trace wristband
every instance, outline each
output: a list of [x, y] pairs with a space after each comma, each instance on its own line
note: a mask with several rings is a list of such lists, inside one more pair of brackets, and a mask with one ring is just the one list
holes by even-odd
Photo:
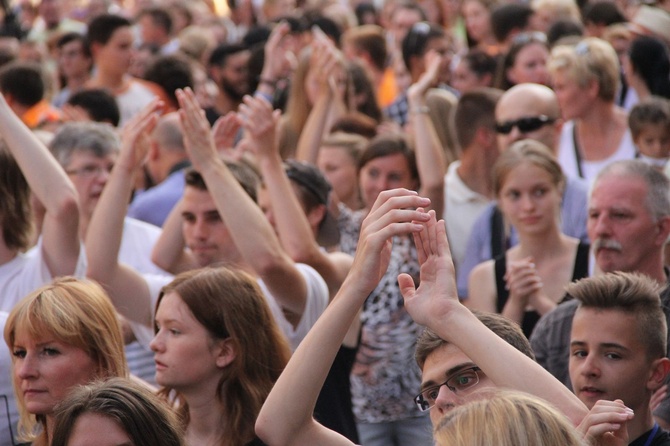
[[276, 88], [277, 82], [278, 81], [267, 78], [260, 78], [259, 83], [260, 84], [266, 85], [271, 87], [272, 88]]
[[411, 113], [414, 114], [427, 114], [431, 111], [430, 110], [429, 106], [425, 105], [419, 105], [421, 106], [416, 106], [411, 108]]

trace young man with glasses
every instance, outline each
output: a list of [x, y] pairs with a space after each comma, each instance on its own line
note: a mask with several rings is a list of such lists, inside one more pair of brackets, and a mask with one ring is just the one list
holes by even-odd
[[[421, 265], [421, 284], [417, 289], [414, 280], [407, 274], [399, 275], [398, 280], [407, 310], [416, 322], [430, 328], [443, 344], [425, 357], [423, 392], [416, 398], [422, 409], [429, 409], [434, 402], [431, 418], [435, 424], [444, 412], [477, 397], [473, 389], [495, 386], [525, 391], [548, 401], [578, 425], [588, 411], [578, 398], [530, 358], [489, 329], [468, 309], [458, 302], [454, 272], [443, 220], [436, 221], [434, 210], [426, 213], [422, 206], [428, 206], [429, 200], [404, 189], [382, 191], [363, 224], [353, 266], [338, 294], [295, 352], [267, 399], [257, 419], [256, 432], [261, 439], [274, 445], [351, 445], [350, 441], [316, 423], [311, 416], [319, 390], [348, 327], [369, 294], [375, 287], [388, 266], [388, 254], [392, 236], [413, 232]], [[427, 376], [427, 364], [435, 362], [435, 373]]]

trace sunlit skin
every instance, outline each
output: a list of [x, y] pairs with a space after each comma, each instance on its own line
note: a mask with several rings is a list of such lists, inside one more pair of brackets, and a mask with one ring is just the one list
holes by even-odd
[[359, 185], [364, 202], [367, 207], [372, 205], [381, 191], [398, 188], [404, 188], [415, 190], [418, 182], [412, 176], [406, 159], [401, 153], [396, 153], [391, 155], [375, 158], [366, 163], [361, 169], [359, 175]]
[[636, 271], [653, 272], [656, 260], [649, 253], [658, 251], [665, 241], [665, 234], [659, 222], [655, 222], [647, 206], [647, 185], [639, 178], [610, 175], [600, 179], [595, 185], [590, 196], [587, 225], [587, 232], [592, 244], [592, 251], [599, 269], [604, 272], [622, 271], [629, 272]]
[[[324, 146], [319, 151], [316, 164], [319, 169], [324, 175], [332, 187], [334, 192], [338, 199], [348, 205], [351, 203], [356, 203], [360, 201], [358, 197], [358, 186], [357, 169], [355, 161], [347, 152], [344, 148], [328, 146]], [[355, 206], [350, 208], [355, 209], [358, 205]]]
[[[69, 177], [76, 189], [79, 196], [80, 208], [83, 215], [89, 220], [97, 204], [101, 194], [109, 178], [109, 174], [116, 160], [116, 154], [112, 154], [102, 157], [95, 156], [91, 151], [74, 151], [70, 157], [70, 161], [65, 168], [65, 172], [70, 172]], [[94, 173], [87, 173], [86, 169], [97, 169], [98, 171]]]
[[639, 323], [633, 315], [619, 310], [611, 309], [580, 308], [575, 314], [572, 327], [569, 368], [571, 382], [575, 393], [590, 410], [599, 399], [613, 400], [622, 399], [625, 405], [636, 411], [643, 405], [647, 403], [652, 391], [647, 386], [647, 381], [651, 373], [651, 362], [647, 356], [647, 349], [636, 330]]
[[535, 83], [545, 85], [549, 85], [549, 76], [546, 65], [549, 56], [549, 52], [545, 45], [538, 43], [530, 43], [522, 48], [517, 54], [514, 63], [507, 73], [508, 78], [513, 84], [528, 83]]
[[470, 37], [479, 44], [491, 43], [492, 33], [490, 19], [490, 11], [480, 2], [476, 0], [468, 0], [462, 4], [462, 13], [465, 20], [465, 26]]
[[125, 75], [132, 64], [134, 38], [133, 33], [130, 27], [121, 27], [116, 29], [105, 45], [95, 43], [96, 53], [95, 61], [98, 68], [106, 73], [114, 73], [119, 77]]
[[88, 446], [92, 445], [101, 446], [133, 446], [134, 444], [129, 436], [121, 426], [121, 425], [109, 417], [95, 413], [85, 413], [77, 418], [67, 442], [67, 446]]
[[62, 342], [49, 335], [39, 339], [35, 339], [18, 330], [12, 350], [14, 379], [19, 390], [19, 399], [23, 400], [27, 411], [32, 414], [50, 417], [55, 406], [66, 397], [71, 388], [77, 385], [87, 384], [95, 378], [98, 372], [98, 364], [82, 349]]
[[666, 125], [660, 123], [658, 124], [645, 124], [641, 131], [634, 139], [634, 141], [641, 154], [653, 158], [662, 159], [670, 157], [670, 131]]
[[214, 389], [221, 378], [221, 368], [218, 363], [222, 345], [224, 341], [214, 339], [208, 331], [195, 317], [187, 305], [176, 292], [170, 292], [163, 297], [157, 309], [155, 319], [158, 330], [150, 346], [155, 355], [156, 369], [156, 381], [159, 385], [173, 388], [181, 392], [192, 392], [198, 389], [209, 388]]
[[525, 233], [543, 233], [558, 226], [558, 217], [561, 197], [561, 193], [546, 170], [528, 162], [523, 162], [507, 174], [498, 197], [502, 212], [513, 226]]
[[558, 99], [561, 109], [563, 120], [569, 120], [582, 117], [593, 103], [594, 97], [588, 88], [582, 88], [563, 71], [559, 70], [553, 74], [551, 79], [552, 85]]
[[228, 230], [223, 222], [210, 193], [191, 186], [186, 186], [182, 202], [182, 231], [186, 245], [190, 250], [199, 266], [202, 267], [238, 261], [240, 257]]
[[[421, 389], [425, 389], [444, 382], [456, 372], [475, 365], [460, 349], [452, 344], [446, 344], [439, 347], [429, 354], [423, 366]], [[478, 398], [478, 392], [487, 388], [496, 388], [495, 384], [481, 371], [478, 371], [479, 382], [471, 391], [464, 394], [457, 394], [453, 392], [446, 386], [442, 386], [439, 391], [435, 406], [430, 409], [430, 416], [433, 426], [437, 426], [442, 417], [450, 410]]]

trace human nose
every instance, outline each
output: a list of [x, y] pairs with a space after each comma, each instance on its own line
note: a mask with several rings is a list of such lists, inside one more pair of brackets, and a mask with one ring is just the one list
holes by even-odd
[[580, 373], [585, 376], [600, 376], [600, 370], [598, 362], [593, 355], [588, 355], [584, 357], [580, 368]]
[[152, 351], [156, 353], [157, 352], [164, 351], [164, 343], [161, 336], [162, 336], [160, 331], [159, 331], [150, 342], [149, 346]]
[[204, 219], [198, 219], [194, 224], [194, 233], [197, 238], [202, 239], [207, 239], [209, 234], [208, 226]]
[[594, 235], [591, 239], [594, 240], [601, 237], [605, 236], [609, 236], [611, 233], [611, 228], [607, 216], [603, 215], [598, 215], [600, 216], [590, 218], [590, 226], [592, 227], [592, 231]]
[[17, 361], [14, 366], [16, 371], [17, 376], [21, 379], [29, 379], [38, 376], [38, 368], [36, 363], [32, 356], [27, 355], [24, 357]]
[[449, 389], [445, 383], [439, 387], [437, 398], [435, 400], [435, 409], [439, 411], [441, 415], [449, 411], [458, 406], [458, 402], [459, 398], [454, 392]]

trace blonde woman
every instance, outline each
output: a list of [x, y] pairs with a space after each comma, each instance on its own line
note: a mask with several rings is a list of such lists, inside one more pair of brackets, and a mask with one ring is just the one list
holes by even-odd
[[13, 381], [20, 415], [19, 428], [20, 440], [31, 441], [34, 446], [44, 446], [50, 444], [53, 427], [55, 406], [63, 400], [74, 387], [110, 377], [127, 377], [128, 373], [124, 352], [124, 345], [116, 313], [108, 297], [96, 283], [71, 278], [64, 278], [37, 290], [20, 301], [11, 312], [5, 325], [4, 338], [13, 356], [12, 363]]

